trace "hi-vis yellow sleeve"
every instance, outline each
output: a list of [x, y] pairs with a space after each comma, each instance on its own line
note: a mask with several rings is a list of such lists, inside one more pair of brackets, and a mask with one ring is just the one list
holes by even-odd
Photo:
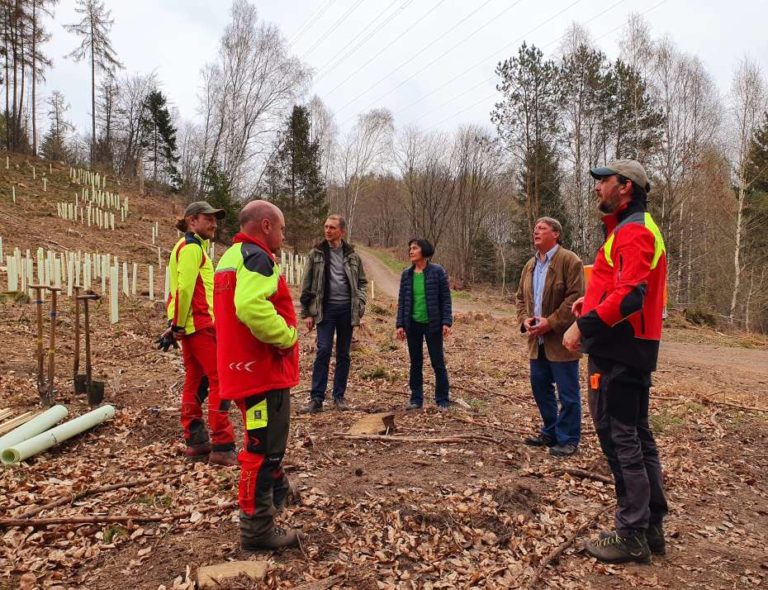
[[237, 280], [234, 299], [235, 306], [238, 319], [246, 325], [254, 336], [262, 342], [273, 345], [279, 348], [289, 348], [296, 343], [298, 336], [296, 328], [289, 326], [283, 317], [278, 314], [274, 306], [268, 299], [277, 292], [279, 276], [279, 269], [275, 265], [272, 276], [266, 276], [256, 271], [250, 270], [243, 264], [237, 270]]

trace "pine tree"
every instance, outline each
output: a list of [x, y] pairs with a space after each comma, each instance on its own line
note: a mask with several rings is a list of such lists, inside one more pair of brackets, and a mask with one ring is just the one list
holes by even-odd
[[202, 181], [202, 192], [204, 200], [208, 201], [212, 207], [225, 210], [225, 219], [219, 222], [217, 232], [218, 240], [228, 244], [239, 228], [238, 217], [239, 208], [232, 195], [232, 183], [214, 161], [213, 159], [203, 172]]
[[66, 102], [63, 94], [59, 91], [55, 90], [48, 99], [49, 108], [48, 115], [51, 125], [44, 137], [41, 146], [41, 153], [43, 157], [49, 160], [64, 161], [69, 161], [73, 158], [71, 150], [67, 144], [67, 134], [74, 126], [64, 118], [66, 112], [70, 107]]
[[529, 47], [524, 43], [516, 56], [499, 64], [495, 70], [502, 82], [496, 87], [503, 95], [502, 101], [496, 104], [491, 116], [492, 122], [496, 124], [499, 134], [510, 152], [514, 154], [520, 167], [519, 179], [524, 197], [529, 232], [533, 231], [535, 220], [546, 212], [561, 209], [556, 141], [559, 130], [558, 120], [559, 70], [555, 63], [550, 60], [544, 60], [542, 51], [534, 46]]
[[144, 105], [142, 121], [142, 148], [147, 152], [147, 162], [152, 164], [153, 173], [152, 177], [154, 182], [158, 181], [159, 171], [164, 173], [172, 189], [178, 191], [182, 183], [181, 178], [176, 165], [179, 159], [176, 143], [176, 129], [171, 120], [165, 96], [158, 90], [153, 90], [148, 95]]
[[308, 108], [296, 105], [286, 123], [286, 127], [276, 141], [275, 154], [267, 167], [266, 174], [267, 197], [284, 212], [286, 223], [286, 236], [288, 243], [299, 249], [307, 248], [317, 234], [328, 213], [326, 190], [320, 171], [320, 148], [317, 140], [310, 141], [310, 122]]
[[116, 67], [121, 69], [122, 65], [118, 60], [109, 40], [109, 33], [114, 21], [111, 17], [111, 11], [107, 10], [101, 0], [78, 0], [75, 11], [82, 16], [81, 22], [64, 25], [64, 29], [83, 38], [81, 44], [67, 56], [78, 62], [88, 58], [91, 66], [91, 110], [92, 119], [91, 142], [91, 163], [94, 161], [96, 138], [96, 77], [97, 71], [113, 73]]

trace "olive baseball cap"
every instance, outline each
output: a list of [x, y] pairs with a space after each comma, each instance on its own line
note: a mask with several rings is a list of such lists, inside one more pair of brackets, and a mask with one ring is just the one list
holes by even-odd
[[627, 178], [637, 185], [644, 188], [647, 194], [651, 189], [647, 175], [643, 167], [638, 161], [629, 159], [624, 159], [611, 162], [604, 166], [590, 169], [590, 173], [593, 178], [597, 179], [618, 174]]
[[203, 214], [206, 215], [214, 215], [216, 219], [223, 219], [227, 213], [222, 209], [215, 209], [207, 201], [197, 201], [189, 204], [184, 213], [184, 217]]

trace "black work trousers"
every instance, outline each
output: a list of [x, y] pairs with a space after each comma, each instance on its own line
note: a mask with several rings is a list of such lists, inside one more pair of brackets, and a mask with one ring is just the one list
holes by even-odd
[[668, 507], [664, 491], [661, 465], [656, 444], [649, 425], [649, 401], [650, 373], [640, 371], [615, 362], [590, 355], [588, 363], [589, 407], [601, 446], [614, 476], [617, 505], [615, 516], [615, 528], [620, 535], [626, 536], [648, 528], [649, 524], [660, 524], [668, 511]]

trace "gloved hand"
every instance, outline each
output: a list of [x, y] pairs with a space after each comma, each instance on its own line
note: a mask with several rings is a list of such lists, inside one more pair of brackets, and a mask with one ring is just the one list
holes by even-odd
[[170, 328], [165, 331], [156, 339], [155, 343], [159, 346], [156, 347], [164, 352], [167, 352], [171, 346], [176, 349], [180, 348]]

